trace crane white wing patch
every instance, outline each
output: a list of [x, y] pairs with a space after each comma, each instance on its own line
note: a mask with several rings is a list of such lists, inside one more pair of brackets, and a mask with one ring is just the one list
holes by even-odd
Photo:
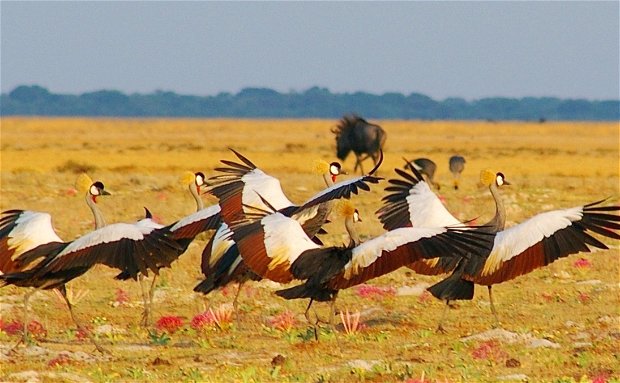
[[214, 235], [213, 240], [211, 252], [211, 256], [209, 259], [209, 267], [213, 268], [215, 264], [225, 253], [229, 249], [233, 246], [235, 242], [231, 238], [233, 233], [225, 223], [222, 223]]
[[394, 250], [401, 246], [418, 241], [419, 239], [431, 237], [446, 231], [446, 228], [414, 228], [408, 227], [392, 230], [380, 236], [367, 241], [352, 249], [352, 259], [345, 265], [343, 278], [348, 279], [359, 273], [360, 269], [366, 268], [383, 256], [389, 256], [389, 252]]
[[265, 204], [263, 203], [258, 194], [264, 198], [276, 209], [281, 209], [293, 205], [293, 204], [283, 193], [279, 180], [273, 177], [268, 175], [259, 169], [255, 169], [246, 174], [241, 178], [245, 185], [242, 195], [242, 203], [246, 205], [262, 208], [266, 208]]
[[497, 233], [494, 240], [494, 246], [480, 275], [485, 275], [495, 271], [500, 267], [502, 263], [522, 253], [529, 248], [546, 238], [551, 236], [556, 232], [569, 226], [574, 222], [580, 220], [583, 216], [583, 209], [581, 206], [569, 209], [551, 211], [539, 214], [517, 225]]
[[172, 226], [170, 230], [173, 232], [177, 230], [182, 227], [184, 227], [195, 222], [201, 221], [201, 220], [210, 218], [220, 213], [220, 205], [213, 205], [206, 208], [202, 209], [179, 220], [176, 224]]
[[455, 225], [461, 224], [445, 207], [434, 192], [432, 192], [426, 182], [419, 182], [411, 189], [409, 194], [406, 198], [408, 204], [410, 220], [414, 227], [437, 227]]
[[153, 228], [135, 224], [119, 223], [115, 223], [89, 233], [77, 239], [69, 244], [63, 251], [59, 253], [56, 259], [60, 259], [65, 255], [90, 247], [105, 243], [109, 243], [118, 241], [122, 239], [128, 239], [136, 241], [143, 240], [145, 236], [152, 232]]
[[8, 247], [15, 249], [14, 257], [23, 253], [40, 245], [51, 242], [64, 242], [58, 236], [52, 227], [50, 214], [46, 213], [30, 211], [23, 211], [15, 221], [15, 226], [9, 234], [9, 238], [7, 242]]
[[292, 264], [302, 252], [311, 249], [316, 249], [320, 247], [309, 239], [298, 222], [279, 213], [275, 213], [264, 217], [261, 221], [264, 232], [264, 242], [266, 251], [268, 256], [271, 260], [268, 267], [271, 271], [277, 265], [286, 262]]

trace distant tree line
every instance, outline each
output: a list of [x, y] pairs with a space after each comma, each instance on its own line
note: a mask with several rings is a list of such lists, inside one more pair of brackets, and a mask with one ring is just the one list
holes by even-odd
[[253, 118], [338, 118], [347, 113], [356, 113], [367, 118], [380, 119], [465, 120], [525, 120], [529, 121], [564, 120], [620, 120], [620, 100], [593, 101], [582, 99], [562, 99], [551, 97], [536, 98], [532, 97], [516, 98], [493, 97], [470, 101], [460, 98], [448, 98], [440, 102], [418, 92], [405, 95], [398, 93], [388, 93], [377, 95], [363, 92], [347, 93], [332, 93], [326, 88], [314, 87], [302, 92], [281, 93], [268, 88], [245, 88], [236, 94], [220, 93], [214, 96], [200, 96], [182, 95], [171, 92], [159, 91], [149, 94], [126, 94], [113, 90], [104, 90], [74, 95], [50, 93], [46, 88], [36, 86], [19, 86], [9, 93], [1, 95], [0, 114], [4, 116], [16, 115], [67, 116], [169, 117], [230, 117]]

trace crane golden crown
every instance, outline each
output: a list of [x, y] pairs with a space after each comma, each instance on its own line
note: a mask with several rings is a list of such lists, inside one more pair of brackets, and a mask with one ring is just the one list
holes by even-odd
[[330, 172], [330, 165], [327, 161], [317, 159], [313, 161], [313, 167], [312, 169], [315, 174], [322, 175]]
[[489, 186], [494, 183], [496, 178], [496, 174], [492, 171], [488, 169], [486, 169], [481, 171], [480, 176], [480, 181], [483, 185], [488, 186]]
[[93, 180], [85, 173], [81, 173], [78, 177], [75, 183], [75, 185], [76, 189], [80, 192], [84, 192], [88, 191], [93, 183]]
[[339, 200], [335, 210], [341, 216], [345, 217], [349, 217], [353, 215], [356, 209], [355, 208], [352, 202], [348, 200]]
[[189, 171], [185, 171], [181, 176], [179, 179], [179, 182], [184, 186], [186, 186], [195, 182], [195, 176], [194, 172]]

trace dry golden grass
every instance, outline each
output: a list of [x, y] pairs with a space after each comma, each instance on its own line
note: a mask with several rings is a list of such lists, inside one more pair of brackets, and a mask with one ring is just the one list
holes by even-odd
[[[604, 376], [619, 379], [619, 253], [617, 241], [607, 241], [612, 250], [573, 256], [493, 289], [502, 323], [506, 330], [554, 341], [560, 348], [529, 348], [525, 342], [507, 343], [462, 342], [461, 337], [489, 330], [492, 323], [485, 289], [479, 289], [473, 302], [460, 302], [450, 313], [447, 335], [433, 332], [444, 304], [415, 296], [360, 297], [353, 288], [340, 294], [338, 307], [360, 313], [366, 328], [349, 335], [324, 331], [319, 342], [305, 339], [308, 330], [301, 315], [307, 302], [287, 302], [275, 296], [270, 283], [250, 284], [241, 296], [242, 317], [238, 326], [196, 334], [186, 323], [207, 307], [216, 308], [229, 301], [236, 287], [204, 297], [191, 291], [200, 278], [200, 255], [209, 235], [201, 235], [172, 268], [161, 273], [156, 316], [179, 315], [185, 318], [185, 330], [172, 335], [167, 345], [159, 346], [137, 325], [141, 313], [138, 283], [113, 281], [114, 271], [100, 265], [68, 285], [75, 291], [89, 291], [77, 306], [77, 314], [94, 328], [103, 323], [128, 331], [124, 334], [100, 337], [115, 354], [111, 359], [95, 356], [92, 361], [70, 361], [54, 368], [48, 365], [63, 350], [92, 352], [91, 345], [74, 340], [68, 313], [51, 292], [37, 293], [33, 299], [33, 315], [49, 332], [40, 357], [22, 353], [0, 359], [0, 380], [20, 380], [18, 373], [34, 369], [42, 381], [71, 381], [80, 378], [92, 381], [362, 381], [395, 382], [424, 378], [428, 381], [495, 381], [502, 376], [525, 373], [531, 381], [570, 381]], [[86, 168], [93, 179], [102, 180], [113, 196], [98, 199], [108, 222], [132, 221], [142, 216], [145, 205], [166, 223], [190, 213], [196, 207], [179, 179], [184, 170], [202, 171], [211, 176], [220, 159], [235, 159], [227, 148], [236, 148], [265, 171], [279, 178], [290, 200], [301, 201], [322, 188], [322, 180], [312, 172], [313, 159], [334, 160], [334, 138], [329, 131], [335, 120], [247, 120], [71, 119], [3, 118], [0, 139], [0, 210], [19, 208], [50, 212], [60, 237], [69, 240], [92, 229], [92, 218], [81, 197], [72, 193], [77, 171]], [[439, 165], [436, 180], [444, 186], [441, 191], [450, 210], [463, 220], [478, 217], [482, 223], [494, 214], [490, 193], [477, 185], [478, 172], [484, 167], [503, 172], [513, 186], [503, 188], [510, 226], [540, 211], [577, 205], [608, 197], [619, 203], [619, 128], [617, 123], [521, 123], [378, 121], [389, 134], [380, 176], [393, 177], [393, 167], [402, 167], [402, 158], [429, 157]], [[374, 216], [386, 183], [354, 199], [364, 220], [359, 229], [367, 238], [382, 232]], [[4, 322], [21, 318], [20, 288], [0, 288], [0, 308]], [[397, 288], [438, 280], [401, 271], [370, 281], [372, 286]], [[458, 152], [468, 159], [460, 191], [451, 190], [447, 158]], [[288, 332], [274, 329], [268, 319], [289, 311], [296, 314], [296, 322]], [[324, 242], [339, 244], [344, 240], [342, 223], [337, 219], [328, 226]], [[112, 307], [117, 288], [125, 290], [132, 301], [130, 306]], [[573, 263], [583, 256], [592, 262], [591, 268], [576, 268]], [[0, 333], [0, 346], [11, 344], [16, 338]], [[270, 363], [277, 354], [285, 358], [276, 368]], [[354, 158], [347, 158], [344, 166], [351, 170]], [[205, 196], [205, 204], [216, 203], [212, 197]], [[485, 347], [493, 352], [479, 359]]]

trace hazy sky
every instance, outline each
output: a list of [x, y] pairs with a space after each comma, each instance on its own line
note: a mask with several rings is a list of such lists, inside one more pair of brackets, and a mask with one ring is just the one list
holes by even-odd
[[22, 84], [38, 84], [58, 93], [79, 93], [103, 89], [117, 89], [127, 93], [168, 90], [183, 94], [214, 95], [220, 92], [235, 93], [245, 87], [268, 87], [282, 92], [303, 91], [312, 86], [326, 87], [333, 92], [419, 92], [440, 100], [450, 96], [471, 99], [490, 97], [556, 96], [564, 98], [619, 99], [620, 2], [254, 2], [12, 2], [2, 0], [0, 4], [1, 22], [1, 90], [5, 93]]

